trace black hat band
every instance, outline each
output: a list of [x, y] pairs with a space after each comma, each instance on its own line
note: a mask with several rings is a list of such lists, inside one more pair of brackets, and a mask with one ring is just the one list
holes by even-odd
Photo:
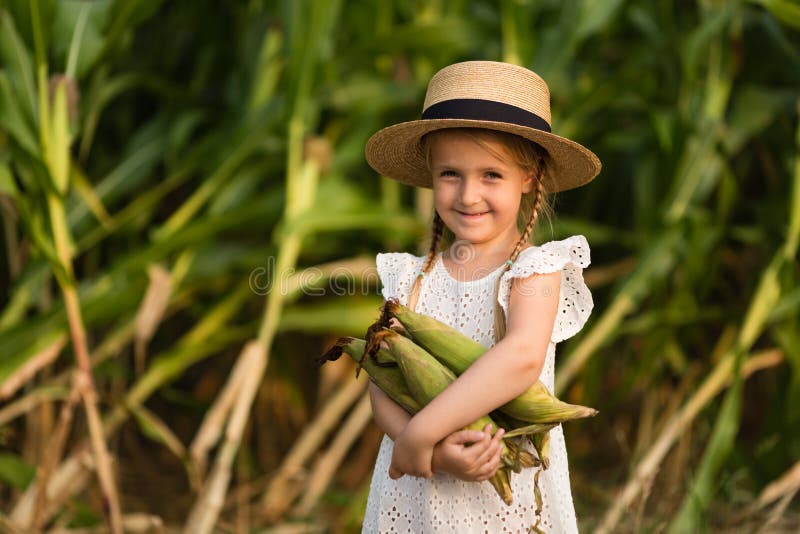
[[531, 112], [513, 105], [494, 101], [479, 99], [452, 99], [433, 104], [422, 113], [422, 120], [441, 119], [452, 119], [475, 120], [502, 122], [535, 129], [551, 133], [551, 127], [543, 118]]

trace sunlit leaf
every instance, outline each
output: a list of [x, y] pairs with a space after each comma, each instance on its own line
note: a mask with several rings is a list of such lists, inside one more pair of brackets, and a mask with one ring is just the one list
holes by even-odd
[[774, 15], [780, 21], [796, 30], [800, 30], [800, 4], [795, 0], [749, 0], [750, 2], [762, 5]]

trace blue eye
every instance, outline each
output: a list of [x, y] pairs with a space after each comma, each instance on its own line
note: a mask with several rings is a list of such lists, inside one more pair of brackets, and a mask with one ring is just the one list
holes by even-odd
[[440, 173], [440, 176], [448, 176], [452, 177], [455, 176], [457, 177], [458, 175], [459, 174], [452, 170], [445, 170]]
[[502, 179], [502, 177], [499, 173], [493, 172], [487, 172], [486, 175], [486, 177], [494, 180], [495, 179]]

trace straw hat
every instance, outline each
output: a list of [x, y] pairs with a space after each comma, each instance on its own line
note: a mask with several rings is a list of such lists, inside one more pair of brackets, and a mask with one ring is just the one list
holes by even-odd
[[600, 172], [601, 163], [595, 154], [578, 143], [551, 133], [550, 95], [546, 82], [535, 73], [522, 67], [505, 63], [486, 61], [469, 61], [450, 65], [437, 72], [430, 81], [423, 108], [422, 119], [398, 124], [380, 130], [368, 140], [365, 151], [368, 163], [380, 174], [409, 185], [431, 188], [432, 184], [421, 141], [422, 135], [436, 130], [461, 127], [484, 128], [512, 133], [536, 142], [549, 152], [549, 170], [543, 183], [549, 193], [580, 187], [590, 181]]

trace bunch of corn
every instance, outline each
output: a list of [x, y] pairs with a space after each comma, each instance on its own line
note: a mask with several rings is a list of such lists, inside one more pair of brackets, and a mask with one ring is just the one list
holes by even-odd
[[[344, 352], [359, 363], [376, 385], [412, 415], [442, 391], [488, 349], [452, 328], [434, 319], [412, 311], [393, 300], [388, 300], [384, 306], [381, 318], [368, 330], [366, 341], [350, 338], [343, 338], [321, 358], [321, 362], [336, 359]], [[521, 395], [468, 427], [480, 430], [488, 423], [505, 429], [502, 465], [490, 482], [504, 502], [511, 505], [513, 498], [510, 485], [510, 471], [519, 472], [522, 467], [549, 467], [549, 430], [561, 422], [596, 415], [596, 411], [590, 408], [564, 403], [551, 394], [542, 383], [538, 382]], [[538, 488], [538, 471], [534, 479], [538, 515], [541, 510], [541, 495]], [[538, 454], [537, 459], [523, 447], [526, 439], [532, 443]], [[392, 317], [403, 326], [389, 328]], [[383, 342], [388, 348], [380, 348]]]
[[[411, 341], [392, 331], [385, 331], [385, 341], [390, 349], [386, 350], [379, 348], [372, 357], [364, 359], [362, 367], [377, 386], [409, 413], [414, 414], [457, 378], [455, 374], [441, 364], [423, 349]], [[523, 467], [536, 467], [542, 463], [518, 442], [504, 439], [501, 452], [502, 468], [488, 480], [502, 499], [509, 505], [513, 502], [510, 481], [510, 471], [520, 472]], [[344, 337], [339, 339], [335, 345], [320, 359], [321, 363], [338, 359], [344, 352], [356, 362], [361, 360], [367, 344], [362, 339]], [[470, 424], [467, 428], [481, 431], [490, 423], [495, 429], [501, 426], [487, 415]], [[525, 428], [524, 433], [531, 431], [545, 432], [556, 425], [551, 424]]]
[[[485, 352], [487, 348], [453, 328], [435, 319], [412, 311], [395, 300], [390, 300], [385, 303], [382, 316], [377, 324], [388, 328], [390, 318], [395, 318], [402, 324], [404, 332], [417, 344], [458, 375], [461, 374]], [[560, 423], [575, 419], [595, 416], [597, 411], [591, 408], [564, 403], [550, 393], [541, 381], [537, 381], [526, 391], [497, 410], [512, 418], [531, 423]], [[368, 341], [367, 352], [375, 351], [375, 345], [380, 342], [380, 335], [373, 334]]]

